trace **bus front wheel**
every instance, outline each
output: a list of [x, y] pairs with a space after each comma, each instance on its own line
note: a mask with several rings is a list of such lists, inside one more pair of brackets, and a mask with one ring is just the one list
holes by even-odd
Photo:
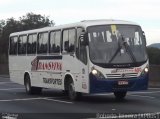
[[114, 92], [114, 93], [116, 100], [123, 100], [125, 97], [127, 93], [126, 91], [124, 92]]
[[68, 87], [68, 95], [70, 99], [70, 100], [74, 101], [80, 99], [81, 95], [81, 93], [80, 92], [76, 92], [75, 89], [75, 87], [73, 81], [70, 81]]
[[42, 88], [38, 87], [33, 87], [32, 88], [30, 79], [29, 75], [26, 75], [25, 77], [24, 86], [25, 84], [26, 93], [29, 94], [40, 94], [42, 92]]

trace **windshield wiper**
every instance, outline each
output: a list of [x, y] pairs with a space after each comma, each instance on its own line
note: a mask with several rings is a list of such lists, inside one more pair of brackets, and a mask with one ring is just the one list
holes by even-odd
[[133, 62], [136, 63], [136, 59], [130, 47], [127, 43], [127, 42], [124, 41], [124, 37], [122, 35], [122, 41], [125, 43], [123, 43], [125, 47], [127, 53], [127, 51], [130, 53], [128, 53], [130, 56]]
[[118, 48], [112, 57], [109, 61], [108, 63], [111, 63], [115, 58], [120, 51], [122, 47], [120, 44], [119, 40], [118, 43]]
[[124, 37], [121, 35], [122, 40], [118, 40], [118, 48], [112, 57], [109, 61], [108, 63], [111, 63], [115, 58], [122, 48], [122, 46], [124, 46], [126, 50], [126, 51], [130, 52], [127, 54], [129, 54], [133, 62], [136, 62], [136, 59], [132, 51], [127, 43], [126, 41], [125, 43]]

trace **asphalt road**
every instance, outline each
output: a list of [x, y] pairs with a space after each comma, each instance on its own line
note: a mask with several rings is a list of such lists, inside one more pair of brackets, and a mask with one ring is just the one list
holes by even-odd
[[[42, 94], [36, 95], [26, 95], [24, 86], [12, 82], [6, 77], [0, 77], [0, 111], [2, 119], [24, 119], [22, 118], [28, 119], [32, 118], [36, 119], [40, 119], [69, 118], [97, 118], [124, 118], [125, 114], [127, 119], [130, 117], [136, 117], [141, 116], [150, 119], [156, 118], [159, 119], [160, 117], [160, 88], [151, 88], [147, 91], [133, 92], [128, 92], [127, 96], [126, 96], [125, 100], [121, 101], [116, 101], [112, 93], [92, 95], [84, 95], [80, 101], [73, 102], [68, 99], [66, 95], [64, 95], [61, 91], [50, 89], [44, 89]], [[139, 115], [143, 113], [145, 115]]]

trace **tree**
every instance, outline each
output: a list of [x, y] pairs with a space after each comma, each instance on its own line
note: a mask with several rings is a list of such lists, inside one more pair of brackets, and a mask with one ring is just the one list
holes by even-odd
[[7, 19], [7, 21], [5, 23], [5, 24], [2, 29], [3, 29], [2, 32], [1, 38], [0, 39], [2, 40], [0, 40], [2, 47], [1, 45], [2, 48], [1, 53], [3, 54], [7, 54], [8, 50], [8, 41], [10, 33], [17, 31], [19, 31], [19, 27], [20, 27], [19, 21], [18, 21], [13, 18], [11, 18]]
[[50, 22], [49, 17], [42, 16], [39, 14], [28, 13], [26, 16], [20, 17], [20, 23], [22, 26], [21, 30], [26, 30], [40, 28], [48, 26], [53, 26], [54, 25], [53, 21], [51, 21]]
[[[3, 28], [5, 24], [5, 20], [0, 20], [0, 43], [2, 40], [1, 36], [2, 38]], [[2, 46], [3, 46], [1, 42], [0, 44], [0, 54], [2, 51]]]
[[2, 29], [3, 28], [5, 24], [5, 20], [0, 20], [0, 29]]
[[160, 65], [160, 49], [151, 47], [148, 47], [147, 50], [149, 58], [150, 65], [151, 64]]

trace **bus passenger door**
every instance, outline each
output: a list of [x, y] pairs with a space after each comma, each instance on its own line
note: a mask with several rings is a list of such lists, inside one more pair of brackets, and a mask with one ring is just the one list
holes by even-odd
[[[63, 50], [62, 54], [63, 56], [62, 65], [63, 63], [62, 69], [64, 73], [63, 76], [64, 78], [66, 74], [68, 74], [72, 76], [74, 83], [75, 91], [78, 92], [82, 92], [87, 93], [89, 92], [88, 83], [88, 72], [87, 59], [87, 55], [86, 46], [81, 44], [80, 43], [81, 40], [79, 39], [84, 38], [81, 35], [83, 30], [82, 28], [78, 28], [76, 33], [76, 28], [72, 28], [68, 29], [64, 29], [63, 32]], [[77, 39], [75, 39], [76, 37], [77, 36]], [[76, 34], [77, 32], [77, 35]]]
[[87, 48], [86, 44], [82, 43], [85, 39], [84, 36], [84, 32], [83, 34], [84, 30], [82, 28], [78, 28], [77, 31], [77, 42], [76, 51], [76, 55], [78, 59], [77, 62], [79, 70], [79, 85], [78, 85], [81, 92], [88, 93], [89, 93], [89, 79], [88, 64], [87, 52]]

